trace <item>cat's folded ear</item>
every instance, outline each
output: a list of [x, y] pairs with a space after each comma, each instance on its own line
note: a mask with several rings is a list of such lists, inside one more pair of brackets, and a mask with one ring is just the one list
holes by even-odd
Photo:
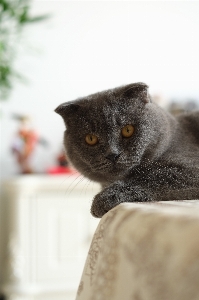
[[62, 116], [65, 121], [66, 121], [68, 117], [69, 117], [74, 113], [78, 111], [80, 107], [81, 106], [71, 101], [69, 102], [63, 103], [56, 108], [55, 111], [57, 113]]
[[148, 85], [144, 84], [146, 83], [139, 82], [137, 83], [130, 84], [122, 88], [122, 97], [125, 98], [135, 98], [133, 97], [139, 98], [142, 102], [146, 104], [147, 103], [151, 102], [151, 100], [150, 96], [148, 92]]

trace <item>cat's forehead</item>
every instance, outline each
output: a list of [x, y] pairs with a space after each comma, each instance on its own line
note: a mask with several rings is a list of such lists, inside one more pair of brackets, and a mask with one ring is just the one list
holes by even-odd
[[124, 111], [125, 105], [122, 104], [122, 102], [116, 101], [114, 101], [113, 97], [112, 99], [106, 95], [105, 94], [103, 98], [101, 94], [100, 97], [96, 97], [96, 98], [91, 97], [80, 102], [81, 110], [80, 108], [80, 113], [81, 115], [81, 111], [85, 116], [85, 114], [90, 117], [95, 119], [96, 118], [102, 118], [102, 121], [106, 119], [106, 118], [110, 118], [111, 120], [111, 117], [115, 116], [123, 111]]
[[137, 116], [145, 110], [145, 106], [150, 103], [150, 97], [148, 96], [147, 85], [143, 83], [136, 83], [121, 87], [112, 89], [89, 95], [85, 97], [79, 98], [75, 100], [64, 103], [58, 106], [55, 111], [63, 117], [65, 124], [69, 128], [72, 124], [74, 128], [79, 125], [87, 123], [96, 123], [100, 124], [104, 123], [111, 124], [125, 120], [127, 121], [132, 119], [132, 115]]
[[[102, 114], [106, 116], [107, 115], [121, 113], [124, 111], [126, 112], [131, 105], [131, 109], [132, 108], [131, 101], [126, 100], [122, 99], [121, 95], [119, 93], [118, 94], [116, 89], [112, 90], [109, 90], [102, 92], [90, 95], [86, 97], [78, 99], [77, 103], [88, 113], [97, 113]], [[133, 106], [136, 107], [136, 101]]]
[[105, 91], [89, 95], [88, 96], [77, 99], [77, 103], [85, 107], [92, 108], [93, 106], [93, 108], [97, 106], [98, 108], [102, 108], [105, 105], [107, 105], [115, 100], [116, 100], [117, 97], [112, 90], [107, 90], [109, 91]]
[[130, 107], [127, 102], [123, 102], [114, 98], [114, 94], [112, 97], [105, 95], [104, 94], [104, 98], [101, 94], [100, 97], [91, 97], [85, 98], [79, 102], [81, 107], [78, 113], [78, 119], [81, 125], [86, 128], [90, 127], [94, 130], [99, 129], [106, 129], [114, 127], [120, 125], [128, 123], [132, 120], [135, 113], [133, 107]]

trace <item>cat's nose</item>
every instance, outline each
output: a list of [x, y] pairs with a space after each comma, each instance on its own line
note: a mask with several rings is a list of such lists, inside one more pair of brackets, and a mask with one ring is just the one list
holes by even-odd
[[107, 159], [113, 162], [115, 162], [118, 158], [120, 154], [121, 153], [116, 152], [112, 152], [107, 155], [106, 156]]

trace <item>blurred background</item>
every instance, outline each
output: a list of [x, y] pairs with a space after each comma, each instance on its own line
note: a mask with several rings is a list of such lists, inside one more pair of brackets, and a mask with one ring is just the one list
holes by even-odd
[[[50, 276], [49, 265], [41, 277], [39, 269], [33, 271], [34, 265], [22, 273], [20, 264], [24, 266], [35, 255], [33, 242], [26, 250], [26, 242], [22, 246], [24, 236], [33, 236], [32, 241], [38, 244], [45, 239], [45, 233], [48, 228], [43, 226], [49, 202], [45, 200], [59, 192], [60, 206], [55, 217], [52, 212], [56, 209], [52, 206], [49, 213], [55, 223], [50, 223], [51, 229], [56, 226], [65, 201], [66, 186], [78, 184], [75, 180], [78, 175], [69, 170], [72, 180], [56, 174], [64, 171], [58, 167], [67, 167], [67, 162], [62, 162], [62, 139], [64, 128], [63, 120], [53, 111], [59, 104], [95, 92], [134, 82], [142, 81], [149, 85], [151, 94], [160, 105], [175, 114], [199, 108], [199, 86], [198, 82], [199, 72], [199, 2], [195, 1], [76, 1], [20, 0], [16, 1], [0, 0], [1, 31], [0, 44], [0, 87], [1, 95], [0, 121], [1, 125], [0, 140], [0, 167], [3, 195], [1, 199], [2, 222], [1, 261], [14, 261], [11, 267], [3, 266], [7, 271], [1, 271], [2, 293], [8, 293], [12, 299], [44, 299], [44, 293], [47, 299], [75, 299], [65, 293], [70, 290], [72, 296], [78, 282], [88, 246], [74, 257], [81, 257], [80, 270], [77, 276], [69, 274], [70, 259], [61, 260], [56, 274], [57, 285], [51, 291], [50, 287], [55, 280], [54, 276]], [[90, 184], [84, 196], [89, 199], [88, 205], [81, 208], [84, 212], [85, 219], [93, 224], [89, 212], [89, 207], [92, 197], [100, 187]], [[24, 130], [29, 132], [27, 149], [28, 163], [23, 161], [18, 152], [22, 145]], [[88, 224], [84, 231], [85, 239], [89, 242], [97, 222], [93, 225]], [[75, 198], [72, 211], [75, 215], [79, 203], [79, 191], [73, 192], [70, 197]], [[64, 228], [69, 227], [65, 213], [62, 219], [66, 220], [59, 227], [64, 233]], [[59, 279], [61, 265], [66, 267], [68, 273]], [[34, 264], [41, 264], [46, 249], [36, 255], [41, 259]], [[17, 12], [20, 16], [19, 29], [13, 19]], [[5, 13], [11, 2], [15, 3], [10, 15]], [[81, 247], [83, 241], [79, 241], [70, 251], [74, 252], [75, 247]], [[62, 240], [71, 238], [71, 228]], [[28, 206], [23, 208], [23, 199], [28, 199]], [[14, 289], [19, 283], [27, 289]], [[68, 250], [67, 241], [60, 251]], [[82, 226], [81, 218], [78, 214], [78, 227]], [[6, 211], [9, 215], [11, 221], [5, 221]], [[37, 240], [41, 227], [43, 236]], [[35, 294], [37, 298], [30, 298], [31, 291]], [[38, 203], [40, 198], [42, 194], [42, 208]], [[52, 291], [64, 294], [49, 295]], [[36, 175], [21, 175], [21, 173], [33, 173]], [[55, 233], [50, 243], [58, 237]], [[24, 233], [24, 226], [31, 227]], [[22, 254], [29, 253], [25, 260]], [[67, 290], [63, 285], [68, 280]], [[82, 190], [86, 184], [80, 183]], [[23, 263], [15, 257], [24, 259]], [[63, 253], [57, 257], [65, 257]], [[32, 211], [36, 214], [31, 218]], [[64, 206], [66, 211], [70, 206]], [[71, 276], [75, 278], [70, 283]], [[49, 256], [54, 257], [53, 251]], [[18, 216], [14, 216], [17, 209]], [[24, 224], [20, 223], [24, 217]], [[10, 201], [9, 208], [6, 203]]]
[[194, 1], [161, 2], [153, 1], [136, 2], [124, 1], [34, 1], [30, 1], [32, 16], [48, 15], [49, 19], [26, 25], [15, 41], [13, 48], [15, 58], [13, 62], [15, 70], [23, 76], [25, 82], [21, 82], [13, 77], [11, 90], [7, 100], [1, 101], [1, 177], [8, 177], [16, 173], [18, 169], [14, 158], [10, 150], [11, 143], [18, 124], [12, 114], [26, 115], [30, 116], [35, 129], [44, 138], [48, 141], [49, 147], [37, 147], [33, 162], [36, 170], [41, 173], [54, 164], [56, 155], [61, 149], [64, 126], [60, 117], [54, 113], [54, 109], [61, 103], [102, 90], [138, 81], [146, 82], [150, 88], [150, 93], [156, 97], [162, 106], [168, 107], [173, 102], [182, 106], [188, 102], [199, 102], [199, 86], [198, 82], [199, 64], [198, 54], [199, 50], [199, 3]]

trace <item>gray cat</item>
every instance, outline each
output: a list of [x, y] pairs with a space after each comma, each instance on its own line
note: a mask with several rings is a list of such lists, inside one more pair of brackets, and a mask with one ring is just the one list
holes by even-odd
[[199, 199], [199, 111], [179, 115], [175, 118], [152, 101], [148, 93], [148, 86], [143, 83], [135, 83], [129, 85], [101, 92], [60, 105], [55, 111], [63, 117], [67, 129], [64, 136], [64, 143], [68, 158], [77, 170], [91, 180], [99, 182], [102, 186], [102, 191], [95, 196], [91, 208], [92, 216], [100, 217], [121, 202], [136, 202], [193, 199]]

